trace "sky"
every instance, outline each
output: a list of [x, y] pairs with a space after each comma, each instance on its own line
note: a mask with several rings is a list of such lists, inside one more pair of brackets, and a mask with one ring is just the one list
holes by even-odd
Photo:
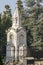
[[5, 10], [5, 6], [6, 4], [10, 5], [10, 7], [12, 11], [13, 14], [16, 4], [16, 1], [18, 0], [0, 0], [0, 13], [1, 13]]
[[[12, 15], [13, 13], [16, 5], [16, 1], [18, 0], [0, 0], [0, 13], [2, 13], [5, 9], [5, 5], [8, 5], [6, 4], [10, 5], [11, 11], [12, 9]], [[22, 0], [22, 1], [23, 1], [24, 0]], [[43, 1], [43, 0], [42, 0], [42, 1]]]

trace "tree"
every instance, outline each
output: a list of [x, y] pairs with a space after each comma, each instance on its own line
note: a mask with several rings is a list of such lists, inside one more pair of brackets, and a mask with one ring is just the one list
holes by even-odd
[[27, 7], [30, 7], [34, 5], [35, 4], [35, 0], [26, 0], [25, 2]]
[[41, 42], [40, 44], [43, 48], [43, 13], [41, 13], [39, 17], [39, 23], [40, 21], [39, 30], [39, 34]]
[[[3, 13], [3, 15], [0, 14], [0, 47], [3, 47], [1, 46], [6, 45], [7, 41], [7, 39], [6, 30], [10, 27], [12, 23], [11, 19], [12, 15], [11, 14], [11, 10], [9, 5], [5, 5], [5, 9], [6, 9]], [[0, 54], [0, 65], [4, 64], [2, 62], [2, 57], [1, 57], [3, 54], [1, 52], [3, 51], [1, 50]]]
[[1, 37], [2, 29], [1, 18], [2, 15], [0, 13], [0, 47], [2, 45], [1, 42]]
[[17, 0], [17, 4], [19, 11], [21, 15], [21, 20], [23, 21], [25, 15], [24, 11], [25, 13], [24, 9], [23, 4], [21, 0]]
[[0, 25], [1, 23], [1, 13], [0, 15]]
[[41, 1], [42, 0], [36, 0], [36, 5], [39, 6]]
[[6, 11], [3, 12], [2, 20], [3, 24], [3, 28], [6, 30], [10, 27], [12, 23], [11, 19], [12, 15], [11, 14], [11, 10], [9, 5], [5, 5]]
[[[43, 14], [43, 6], [40, 5], [41, 0], [40, 2], [40, 0], [36, 0], [36, 2], [33, 1], [35, 0], [26, 0], [26, 6], [28, 7], [26, 11], [27, 11], [28, 15], [28, 19], [27, 17], [28, 21], [27, 19], [28, 23], [27, 21], [26, 23], [28, 27], [31, 31], [31, 33], [30, 38], [28, 40], [31, 38], [31, 34], [32, 36], [32, 40], [33, 39], [30, 45], [37, 46], [41, 43], [41, 40], [39, 44], [40, 37], [39, 32], [39, 31], [41, 27], [40, 28], [41, 21], [38, 20], [40, 20], [39, 17], [42, 12]], [[28, 43], [29, 45], [30, 40]], [[29, 34], [27, 35], [29, 36]], [[33, 3], [35, 4], [32, 4]], [[42, 18], [42, 17], [41, 16], [41, 18]], [[42, 26], [42, 25], [41, 24], [41, 26]], [[29, 32], [28, 31], [28, 33], [29, 33]]]
[[0, 65], [3, 65], [2, 59], [1, 50], [0, 53]]
[[[5, 5], [5, 9], [7, 10], [3, 11], [3, 15], [1, 16], [0, 14], [0, 44], [1, 46], [5, 45], [6, 47], [7, 41], [6, 29], [7, 31], [8, 29], [12, 24], [12, 19], [11, 21], [12, 16], [10, 6], [9, 5]], [[0, 63], [2, 62], [1, 58], [1, 54], [0, 57]], [[4, 59], [4, 55], [2, 53], [3, 57]], [[5, 50], [4, 49], [4, 51], [5, 51]], [[1, 65], [2, 64], [0, 64], [0, 65]]]

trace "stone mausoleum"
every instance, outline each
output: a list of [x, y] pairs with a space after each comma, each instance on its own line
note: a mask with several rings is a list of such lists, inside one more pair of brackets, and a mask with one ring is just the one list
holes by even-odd
[[[14, 12], [14, 13], [12, 17], [12, 24], [11, 28], [8, 29], [7, 34], [7, 40], [6, 53], [6, 62], [13, 63], [14, 62], [26, 65], [27, 63], [26, 59], [25, 58], [27, 54], [27, 48], [26, 35], [26, 30], [23, 28], [21, 23], [22, 23], [21, 19], [21, 15], [19, 11], [17, 4]], [[12, 63], [12, 65], [13, 65], [13, 64]]]
[[[26, 31], [22, 26], [21, 14], [19, 10], [17, 4], [14, 12], [14, 13], [12, 17], [12, 26], [8, 29], [7, 34], [7, 40], [6, 53], [6, 65], [18, 65], [16, 64], [21, 65], [43, 65], [43, 58], [38, 59], [40, 58], [36, 58], [36, 56], [34, 57], [35, 56], [31, 56], [32, 53], [32, 55], [36, 55], [36, 54], [35, 52], [34, 54], [32, 48], [31, 50], [32, 46], [30, 49], [27, 45], [27, 40]], [[32, 51], [33, 52], [31, 52], [31, 51]]]

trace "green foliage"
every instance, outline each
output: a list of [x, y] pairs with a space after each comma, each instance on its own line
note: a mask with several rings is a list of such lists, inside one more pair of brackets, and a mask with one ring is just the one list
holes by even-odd
[[9, 5], [5, 5], [5, 7], [7, 10], [11, 7]]
[[34, 5], [35, 4], [35, 0], [26, 0], [25, 3], [26, 1], [26, 6], [29, 6], [30, 7]]
[[20, 0], [18, 0], [17, 3], [19, 9], [23, 8], [22, 1]]
[[3, 65], [2, 59], [1, 50], [0, 53], [0, 65]]
[[12, 18], [10, 6], [9, 5], [5, 5], [5, 9], [7, 10], [3, 11], [3, 16], [2, 14], [1, 19], [0, 23], [1, 21], [0, 32], [0, 44], [3, 45], [3, 44], [6, 45], [7, 41], [6, 37], [7, 39], [6, 30], [8, 30], [8, 28], [12, 25], [11, 16]]
[[42, 0], [36, 0], [36, 5], [39, 6], [41, 1]]
[[[31, 46], [42, 46], [43, 43], [43, 30], [42, 29], [43, 29], [43, 23], [42, 22], [43, 21], [43, 15], [42, 14], [43, 14], [43, 6], [40, 5], [40, 0], [37, 0], [35, 3], [33, 0], [25, 0], [26, 1], [26, 4], [28, 8], [26, 10], [28, 14], [28, 16], [25, 21], [26, 21], [26, 23], [24, 23], [24, 25], [27, 25], [28, 28], [28, 33], [27, 36], [30, 36], [30, 38], [27, 37], [27, 40], [29, 40], [28, 42], [28, 46], [31, 45]], [[32, 31], [29, 33], [29, 30]], [[32, 41], [30, 40], [32, 38]], [[33, 7], [33, 6], [35, 6]], [[34, 4], [33, 4], [34, 3]], [[32, 37], [31, 37], [32, 36]], [[31, 42], [31, 43], [30, 43]], [[30, 43], [30, 44], [29, 43]]]
[[0, 15], [0, 26], [1, 24], [1, 13]]
[[0, 16], [0, 46], [1, 44], [1, 40], [2, 42], [1, 37], [2, 29], [1, 18], [1, 13]]
[[23, 4], [21, 0], [17, 0], [17, 4], [19, 11], [21, 15], [21, 19], [25, 18], [24, 17], [24, 9]]
[[43, 45], [43, 13], [41, 13], [39, 17], [39, 23], [40, 21], [39, 29], [39, 33], [42, 45]]

